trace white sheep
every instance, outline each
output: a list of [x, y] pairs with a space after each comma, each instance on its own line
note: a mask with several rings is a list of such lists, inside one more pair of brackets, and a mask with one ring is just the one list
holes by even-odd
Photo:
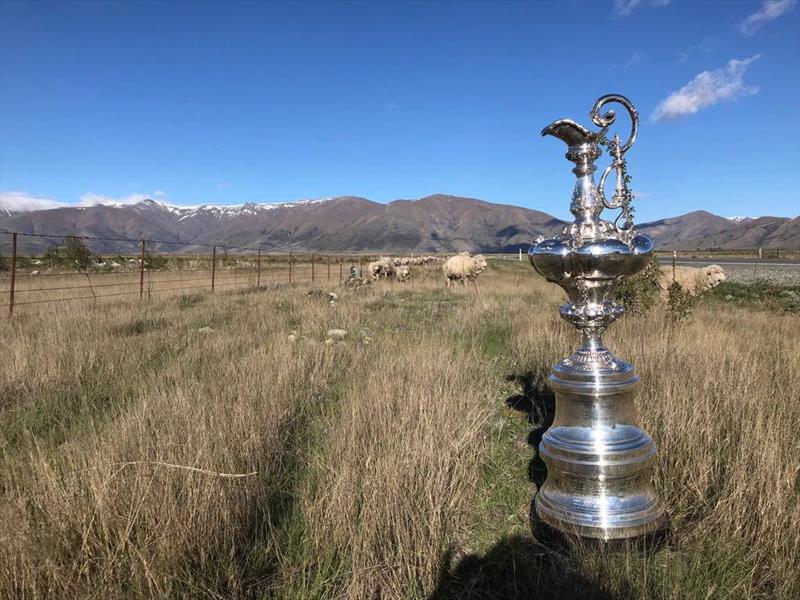
[[[698, 296], [716, 287], [727, 278], [723, 269], [717, 264], [701, 268], [675, 266], [674, 280], [688, 293], [692, 296]], [[662, 299], [667, 297], [669, 288], [673, 281], [673, 270], [671, 266], [663, 266], [660, 270], [659, 284]]]
[[443, 271], [449, 288], [451, 282], [461, 280], [466, 287], [467, 281], [473, 281], [485, 270], [488, 265], [487, 261], [481, 254], [474, 257], [464, 254], [460, 254], [447, 259], [443, 265]]
[[404, 265], [397, 268], [395, 272], [396, 279], [400, 282], [407, 282], [410, 277], [410, 269], [408, 265]]
[[381, 257], [379, 260], [368, 263], [368, 272], [373, 280], [377, 280], [382, 276], [387, 278], [394, 273], [394, 264], [391, 258]]

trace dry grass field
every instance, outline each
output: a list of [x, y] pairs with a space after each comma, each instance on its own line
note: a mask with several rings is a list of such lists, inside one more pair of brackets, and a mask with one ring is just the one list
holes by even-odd
[[[307, 285], [158, 297], [61, 307], [53, 312], [21, 312], [0, 325], [0, 596], [11, 598], [148, 598], [152, 597], [433, 599], [478, 598], [797, 598], [800, 594], [800, 315], [732, 302], [700, 302], [688, 322], [671, 323], [660, 309], [616, 323], [606, 338], [612, 350], [636, 364], [642, 379], [638, 402], [644, 424], [660, 448], [654, 481], [672, 516], [671, 543], [654, 553], [581, 548], [565, 553], [542, 544], [530, 533], [529, 504], [542, 473], [533, 445], [552, 417], [553, 401], [547, 385], [548, 369], [575, 346], [578, 335], [556, 316], [562, 293], [516, 261], [495, 261], [474, 289], [445, 290], [435, 268], [417, 269], [410, 285], [387, 282], [354, 291], [337, 288], [338, 303], [305, 294]], [[345, 343], [324, 343], [329, 328], [347, 329]]]

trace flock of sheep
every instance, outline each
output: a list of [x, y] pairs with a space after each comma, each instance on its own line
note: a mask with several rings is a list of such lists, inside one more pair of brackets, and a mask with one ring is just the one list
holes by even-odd
[[[686, 267], [661, 267], [659, 282], [662, 296], [667, 295], [670, 284], [675, 281], [691, 296], [700, 295], [712, 289], [727, 279], [725, 272], [718, 264], [700, 268]], [[422, 256], [418, 257], [382, 257], [368, 264], [367, 276], [375, 282], [383, 277], [387, 279], [393, 277], [400, 282], [408, 282], [411, 275], [411, 266], [427, 264], [444, 259], [432, 256]], [[466, 286], [467, 282], [473, 281], [489, 266], [483, 255], [470, 256], [466, 251], [445, 260], [442, 269], [448, 287], [454, 282], [460, 281]]]
[[[374, 282], [382, 277], [387, 278], [393, 277], [400, 282], [407, 282], [410, 278], [412, 265], [423, 265], [443, 259], [438, 257], [430, 256], [423, 256], [419, 257], [382, 257], [375, 261], [369, 263], [367, 267], [367, 274]], [[465, 252], [449, 258], [444, 262], [442, 269], [448, 286], [455, 281], [461, 281], [466, 285], [467, 281], [474, 281], [488, 266], [486, 259], [481, 255], [471, 256]]]

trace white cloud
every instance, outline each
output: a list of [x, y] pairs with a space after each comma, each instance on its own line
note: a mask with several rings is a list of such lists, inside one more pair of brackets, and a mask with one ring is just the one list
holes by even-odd
[[137, 193], [121, 197], [115, 197], [89, 192], [81, 195], [77, 203], [68, 203], [46, 198], [35, 197], [26, 192], [16, 191], [0, 192], [0, 210], [12, 212], [25, 212], [73, 206], [84, 207], [102, 205], [126, 205], [135, 204], [147, 199], [152, 199], [162, 202], [166, 201], [167, 195], [163, 190], [157, 190], [149, 194]]
[[69, 206], [65, 203], [46, 198], [41, 198], [33, 196], [25, 192], [17, 191], [11, 191], [7, 192], [0, 192], [0, 209], [4, 209], [10, 212], [25, 212], [63, 207], [64, 206]]
[[614, 14], [619, 17], [624, 17], [629, 15], [639, 6], [643, 6], [647, 5], [655, 7], [663, 7], [670, 4], [671, 0], [614, 0]]
[[739, 31], [746, 35], [753, 35], [764, 25], [790, 11], [796, 4], [796, 0], [764, 0], [760, 9], [749, 16], [739, 24]]
[[638, 50], [633, 53], [628, 61], [623, 64], [615, 64], [610, 67], [610, 70], [627, 70], [636, 65], [642, 63], [644, 55]]
[[751, 64], [760, 58], [759, 53], [747, 59], [741, 60], [731, 59], [726, 67], [712, 71], [704, 71], [697, 75], [686, 85], [671, 94], [659, 104], [651, 117], [655, 121], [664, 121], [697, 113], [700, 109], [712, 106], [723, 100], [732, 100], [740, 97], [752, 95], [758, 92], [758, 87], [746, 85], [743, 80], [743, 75]]
[[139, 203], [147, 199], [155, 199], [161, 201], [165, 200], [166, 194], [159, 190], [149, 194], [137, 193], [122, 197], [114, 197], [97, 194], [90, 192], [81, 195], [77, 206], [116, 205], [126, 205]]

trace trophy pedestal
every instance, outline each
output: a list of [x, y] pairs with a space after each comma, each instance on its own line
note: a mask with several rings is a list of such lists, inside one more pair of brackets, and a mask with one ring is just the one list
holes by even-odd
[[639, 381], [633, 366], [617, 359], [595, 338], [589, 346], [584, 346], [555, 367], [550, 382], [556, 397], [556, 413], [553, 423], [544, 435], [539, 448], [540, 456], [547, 466], [548, 475], [535, 500], [535, 511], [544, 524], [575, 535], [607, 541], [644, 536], [664, 528], [666, 524], [665, 512], [650, 481], [650, 471], [656, 452], [654, 441], [640, 428], [634, 401], [635, 391]]

